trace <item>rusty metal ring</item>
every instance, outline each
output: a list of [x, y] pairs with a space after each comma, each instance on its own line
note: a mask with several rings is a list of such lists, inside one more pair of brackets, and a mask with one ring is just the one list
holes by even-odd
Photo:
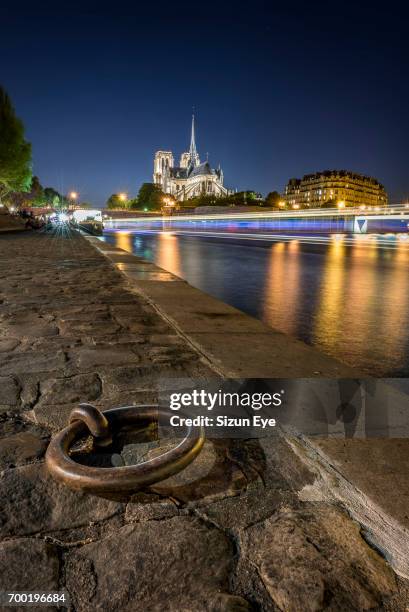
[[[203, 428], [198, 428], [186, 426], [186, 435], [176, 447], [154, 458], [136, 465], [107, 468], [102, 468], [85, 465], [76, 462], [68, 456], [72, 445], [90, 432], [89, 421], [89, 414], [80, 416], [79, 412], [76, 408], [72, 414], [73, 422], [53, 437], [48, 447], [45, 458], [47, 467], [54, 478], [72, 488], [103, 496], [107, 496], [122, 493], [130, 494], [155, 483], [163, 480], [181, 471], [195, 459], [203, 446], [205, 437]], [[154, 421], [160, 416], [169, 417], [169, 413], [154, 406], [148, 405], [115, 408], [102, 412], [98, 411], [108, 422], [110, 431], [118, 429], [123, 425], [135, 424], [149, 420]], [[97, 416], [98, 420], [103, 424], [104, 420]]]
[[93, 437], [97, 446], [109, 446], [112, 442], [112, 437], [108, 421], [103, 412], [102, 412], [92, 405], [87, 403], [81, 403], [78, 408], [73, 409], [70, 414], [69, 419], [70, 424], [76, 421], [84, 421]]

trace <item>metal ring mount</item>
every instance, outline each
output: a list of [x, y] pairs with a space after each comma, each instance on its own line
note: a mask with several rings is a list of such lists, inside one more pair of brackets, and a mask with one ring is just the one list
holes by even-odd
[[108, 468], [102, 468], [85, 465], [76, 462], [68, 455], [74, 443], [88, 434], [100, 434], [97, 438], [106, 442], [113, 431], [118, 430], [125, 425], [146, 423], [146, 421], [157, 421], [159, 416], [169, 417], [169, 413], [151, 405], [131, 406], [111, 409], [103, 412], [88, 404], [82, 404], [79, 409], [74, 409], [70, 415], [70, 424], [52, 438], [46, 453], [46, 465], [53, 477], [71, 488], [103, 496], [114, 496], [121, 493], [131, 494], [147, 486], [163, 480], [181, 471], [195, 459], [203, 446], [205, 437], [203, 428], [186, 427], [186, 435], [179, 444], [170, 450], [154, 458], [136, 465]]
[[102, 412], [90, 404], [85, 403], [81, 403], [78, 408], [73, 409], [70, 414], [69, 419], [70, 424], [77, 421], [84, 421], [93, 437], [96, 445], [102, 447], [112, 445], [112, 437], [108, 421]]

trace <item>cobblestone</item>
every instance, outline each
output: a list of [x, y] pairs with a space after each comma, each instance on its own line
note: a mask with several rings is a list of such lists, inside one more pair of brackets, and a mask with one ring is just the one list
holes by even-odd
[[363, 539], [358, 528], [343, 510], [327, 502], [303, 502], [297, 493], [316, 478], [283, 440], [207, 441], [203, 452], [184, 472], [138, 494], [126, 504], [74, 492], [48, 477], [42, 458], [51, 433], [66, 424], [68, 414], [79, 401], [91, 401], [101, 408], [156, 401], [156, 385], [161, 377], [205, 378], [215, 376], [199, 357], [149, 305], [143, 297], [129, 291], [124, 277], [84, 239], [75, 233], [58, 237], [51, 234], [24, 233], [0, 237], [0, 534], [0, 577], [2, 589], [69, 589], [74, 610], [194, 611], [284, 610], [291, 612], [382, 609], [405, 612], [407, 584], [397, 580], [387, 563]]

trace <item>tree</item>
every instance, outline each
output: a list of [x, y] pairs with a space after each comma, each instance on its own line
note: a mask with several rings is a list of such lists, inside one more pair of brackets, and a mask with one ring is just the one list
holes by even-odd
[[[41, 199], [41, 205], [46, 206], [50, 205], [56, 208], [63, 208], [68, 207], [69, 204], [68, 199], [53, 188], [48, 187], [43, 190], [43, 195]], [[40, 198], [36, 198], [34, 202], [39, 202]]]
[[60, 201], [61, 197], [60, 193], [53, 188], [51, 187], [45, 187], [43, 191], [43, 195], [46, 202], [47, 203], [53, 203], [56, 198]]
[[133, 200], [127, 198], [126, 194], [120, 193], [116, 194], [112, 194], [108, 199], [105, 206], [109, 209], [128, 209], [132, 207]]
[[268, 194], [265, 199], [265, 205], [272, 208], [280, 208], [279, 205], [279, 201], [283, 201], [281, 196], [280, 195], [277, 191], [273, 191], [269, 193]]
[[182, 202], [182, 207], [198, 207], [205, 206], [224, 205], [228, 205], [223, 198], [223, 200], [213, 195], [203, 194], [199, 195], [189, 199]]
[[121, 208], [123, 207], [123, 203], [120, 199], [118, 194], [112, 194], [108, 199], [106, 203], [106, 208], [111, 209]]
[[30, 188], [32, 176], [31, 169], [31, 145], [24, 139], [24, 127], [22, 122], [17, 118], [9, 96], [1, 86], [0, 88], [0, 199], [11, 192], [27, 192]]
[[21, 191], [15, 191], [8, 193], [5, 199], [8, 205], [12, 205], [16, 208], [52, 206], [56, 208], [60, 208], [67, 207], [69, 204], [67, 197], [61, 195], [58, 191], [51, 187], [43, 188], [37, 176], [32, 176], [31, 188], [25, 192]]
[[131, 209], [138, 209], [139, 207], [139, 202], [137, 197], [135, 198], [133, 198], [129, 199], [128, 204], [128, 208]]
[[46, 204], [46, 200], [43, 188], [37, 176], [33, 176], [31, 186], [30, 192], [33, 206], [42, 206]]
[[231, 194], [223, 198], [219, 198], [224, 202], [219, 205], [249, 206], [254, 206], [259, 204], [262, 200], [261, 194], [256, 193], [254, 190], [246, 190]]
[[158, 186], [152, 183], [143, 183], [139, 191], [137, 198], [138, 204], [138, 208], [150, 210], [160, 210], [163, 204], [163, 199], [166, 195]]

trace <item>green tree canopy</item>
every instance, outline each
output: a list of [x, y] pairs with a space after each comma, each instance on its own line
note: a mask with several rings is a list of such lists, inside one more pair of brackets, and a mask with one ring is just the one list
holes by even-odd
[[16, 117], [15, 112], [10, 99], [5, 90], [0, 85], [0, 198], [5, 195], [11, 192], [24, 192], [30, 189], [32, 175], [31, 170], [31, 145], [24, 139], [24, 127], [22, 122]]
[[138, 203], [138, 208], [146, 209], [151, 210], [160, 210], [163, 204], [163, 198], [166, 194], [156, 185], [152, 183], [143, 183], [139, 191], [137, 199]]
[[109, 208], [124, 208], [124, 202], [123, 202], [119, 199], [119, 195], [118, 193], [114, 193], [107, 198], [106, 207]]
[[226, 197], [230, 204], [241, 206], [252, 206], [257, 205], [257, 201], [262, 197], [253, 190], [246, 190], [235, 193], [231, 194]]
[[273, 191], [269, 193], [268, 193], [265, 199], [265, 205], [269, 207], [275, 208], [279, 208], [279, 202], [282, 201], [282, 197], [280, 195], [277, 191]]
[[60, 193], [53, 188], [51, 187], [45, 187], [43, 191], [44, 198], [48, 204], [49, 201], [51, 204], [54, 200], [56, 198], [60, 199], [61, 197]]
[[138, 209], [139, 207], [139, 202], [137, 197], [129, 199], [128, 204], [128, 208], [131, 209]]
[[33, 176], [31, 184], [30, 194], [32, 199], [32, 204], [35, 206], [43, 206], [46, 202], [44, 190], [37, 176]]
[[66, 197], [61, 195], [58, 191], [51, 187], [47, 187], [43, 188], [37, 176], [33, 176], [30, 189], [27, 191], [14, 191], [7, 194], [5, 200], [8, 204], [19, 208], [30, 207], [40, 207], [50, 205], [56, 208], [61, 207], [66, 207], [69, 203]]

